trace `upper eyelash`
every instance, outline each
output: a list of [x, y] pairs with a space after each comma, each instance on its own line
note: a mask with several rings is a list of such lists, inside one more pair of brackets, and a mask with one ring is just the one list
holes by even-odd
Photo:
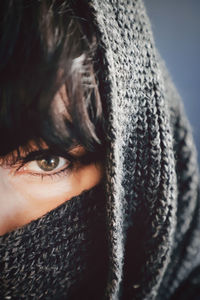
[[63, 151], [57, 151], [49, 149], [45, 149], [45, 150], [34, 151], [30, 152], [27, 156], [21, 159], [22, 163], [25, 164], [28, 162], [40, 159], [48, 155], [51, 156], [58, 156], [62, 157], [66, 159], [71, 163], [80, 162], [81, 164], [86, 165], [92, 162], [93, 161], [95, 161], [94, 155], [92, 153], [88, 153], [83, 156], [79, 157], [76, 157], [72, 155], [67, 152]]
[[4, 157], [0, 157], [0, 166], [10, 167], [14, 167], [19, 166], [19, 168], [23, 167], [26, 163], [32, 161], [37, 160], [43, 157], [48, 155], [51, 156], [58, 156], [62, 157], [66, 159], [70, 162], [72, 162], [76, 160], [78, 160], [66, 151], [64, 150], [59, 150], [53, 149], [47, 148], [49, 149], [43, 149], [32, 151], [34, 150], [27, 151], [22, 154], [20, 151], [16, 151], [16, 153], [12, 152], [5, 156]]
[[15, 174], [29, 162], [32, 161], [40, 159], [43, 157], [48, 155], [53, 156], [59, 156], [64, 158], [68, 160], [69, 163], [66, 168], [52, 174], [38, 173], [30, 173], [31, 176], [39, 176], [43, 178], [43, 177], [48, 176], [50, 177], [58, 175], [64, 172], [64, 171], [68, 171], [71, 172], [77, 164], [86, 165], [97, 160], [94, 156], [94, 153], [88, 153], [85, 155], [80, 157], [76, 157], [64, 150], [59, 150], [53, 149], [47, 148], [49, 149], [42, 149], [34, 151], [30, 151], [26, 156], [18, 156], [17, 158], [13, 156], [13, 161], [7, 161], [2, 164], [3, 165], [7, 167], [17, 167], [13, 174]]
[[59, 157], [59, 156], [64, 158], [68, 160], [69, 161], [73, 161], [75, 160], [73, 156], [66, 152], [56, 151], [55, 150], [53, 151], [50, 149], [46, 149], [42, 150], [38, 150], [29, 152], [26, 156], [21, 158], [20, 160], [24, 163], [30, 162], [31, 161], [38, 160], [45, 157], [46, 156], [55, 156]]
[[14, 164], [11, 164], [11, 166], [13, 165], [18, 166], [16, 171], [18, 171], [29, 162], [37, 160], [44, 158], [44, 157], [49, 155], [50, 156], [59, 156], [64, 158], [68, 160], [69, 162], [69, 166], [73, 161], [73, 164], [75, 160], [70, 154], [66, 153], [63, 154], [63, 153], [52, 151], [49, 149], [44, 149], [46, 150], [41, 150], [33, 151], [27, 154], [26, 156], [22, 157], [16, 161], [15, 160]]

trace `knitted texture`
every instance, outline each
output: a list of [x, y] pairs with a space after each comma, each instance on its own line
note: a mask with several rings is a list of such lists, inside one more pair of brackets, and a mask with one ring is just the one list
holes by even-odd
[[[163, 84], [155, 55], [149, 23], [145, 16], [145, 11], [140, 1], [115, 1], [115, 4], [108, 1], [99, 2], [94, 5], [98, 11], [97, 18], [98, 27], [101, 34], [102, 49], [106, 49], [104, 67], [107, 71], [107, 80], [110, 85], [110, 93], [107, 97], [111, 101], [109, 115], [110, 119], [111, 145], [111, 155], [108, 164], [108, 180], [112, 185], [111, 190], [118, 191], [109, 194], [108, 205], [108, 213], [110, 227], [109, 238], [112, 242], [110, 246], [110, 280], [107, 289], [108, 295], [112, 294], [112, 300], [121, 297], [128, 299], [151, 298], [155, 296], [168, 262], [176, 221], [175, 217], [177, 194], [176, 187], [175, 164], [172, 141], [172, 135], [169, 118], [169, 111], [164, 96]], [[127, 239], [126, 244], [121, 234], [122, 228], [126, 229]], [[125, 218], [126, 212], [131, 210], [131, 217]], [[119, 248], [121, 251], [120, 255], [116, 255]], [[113, 172], [113, 161], [115, 161], [115, 169]]]
[[107, 178], [108, 199], [107, 204], [109, 239], [109, 276], [106, 293], [108, 299], [170, 299], [175, 290], [194, 267], [199, 264], [199, 215], [198, 204], [199, 176], [196, 152], [190, 127], [187, 120], [179, 97], [165, 69], [155, 48], [150, 26], [142, 1], [138, 0], [132, 1], [103, 1], [93, 0], [92, 4], [96, 27], [100, 41], [99, 52], [102, 74], [100, 78], [102, 93], [102, 99], [107, 103], [108, 137], [110, 141], [110, 148], [108, 153]]
[[[55, 299], [99, 299], [106, 300], [153, 299], [157, 300], [174, 299], [198, 299], [200, 295], [200, 278], [198, 274], [200, 260], [199, 174], [197, 160], [197, 155], [192, 136], [192, 131], [188, 122], [179, 96], [155, 48], [150, 26], [142, 1], [138, 0], [82, 0], [70, 2], [77, 16], [93, 24], [98, 43], [95, 65], [97, 73], [100, 92], [106, 120], [106, 130], [108, 145], [105, 167], [106, 171], [106, 179], [104, 184], [90, 192], [86, 192], [83, 197], [72, 199], [47, 215], [18, 230], [4, 236], [0, 239], [1, 251], [1, 290], [8, 299], [52, 299], [57, 295]], [[89, 207], [95, 205], [95, 214]], [[71, 215], [75, 216], [71, 225]], [[57, 240], [59, 245], [54, 247]]]
[[[104, 188], [100, 185], [90, 190], [83, 193], [79, 196], [73, 198], [47, 214], [43, 217], [34, 221], [27, 225], [1, 237], [0, 242], [0, 254], [1, 258], [0, 269], [0, 299], [13, 299], [17, 300], [22, 299], [55, 299], [59, 300], [66, 299], [81, 299], [82, 294], [87, 299], [102, 299], [102, 293], [105, 282], [106, 258], [105, 217], [105, 196], [103, 193]], [[93, 281], [93, 286], [89, 288], [88, 282]]]

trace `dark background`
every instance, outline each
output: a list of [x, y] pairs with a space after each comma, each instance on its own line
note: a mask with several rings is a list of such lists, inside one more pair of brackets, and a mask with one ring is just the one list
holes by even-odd
[[200, 163], [200, 98], [199, 94], [200, 80], [200, 6], [200, 0], [144, 0], [149, 18], [151, 22], [157, 48], [165, 61], [172, 78], [183, 100], [187, 116], [192, 126], [195, 140], [199, 155], [199, 165]]

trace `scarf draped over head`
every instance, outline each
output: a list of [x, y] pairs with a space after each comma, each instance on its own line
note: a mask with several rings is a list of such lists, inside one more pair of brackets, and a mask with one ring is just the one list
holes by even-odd
[[[199, 185], [199, 175], [196, 150], [193, 140], [190, 126], [185, 115], [181, 100], [154, 45], [150, 24], [141, 0], [102, 0], [76, 1], [70, 2], [76, 16], [84, 19], [87, 28], [87, 23], [93, 26], [97, 40], [97, 51], [95, 59], [100, 94], [105, 116], [107, 146], [105, 167], [106, 173], [105, 182], [78, 200], [89, 199], [79, 206], [76, 198], [69, 201], [40, 219], [12, 233], [0, 238], [1, 267], [0, 278], [0, 289], [5, 299], [55, 299], [61, 299], [66, 296], [68, 300], [77, 299], [127, 300], [132, 299], [195, 299], [190, 296], [198, 292], [200, 284], [197, 274], [200, 267], [200, 248]], [[42, 238], [42, 248], [38, 246], [37, 236]], [[36, 241], [29, 246], [28, 239]], [[52, 266], [48, 264], [49, 258], [53, 260]]]
[[108, 118], [108, 137], [110, 144], [107, 166], [107, 202], [109, 251], [110, 264], [107, 291], [108, 299], [169, 299], [180, 284], [200, 262], [199, 220], [199, 175], [196, 149], [194, 145], [191, 129], [185, 114], [181, 100], [155, 47], [150, 24], [141, 0], [127, 1], [97, 1], [93, 0], [91, 4], [93, 9], [93, 15], [99, 40], [99, 50], [101, 59], [100, 76], [102, 91], [102, 100], [106, 102]]

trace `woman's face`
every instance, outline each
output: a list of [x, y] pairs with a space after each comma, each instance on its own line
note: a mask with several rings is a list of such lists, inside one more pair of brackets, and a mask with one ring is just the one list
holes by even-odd
[[27, 154], [22, 148], [19, 155], [25, 157], [25, 163], [8, 164], [17, 154], [17, 150], [5, 157], [0, 159], [0, 193], [1, 197], [0, 206], [0, 236], [26, 224], [33, 220], [38, 218], [74, 196], [78, 196], [82, 191], [90, 189], [99, 183], [103, 175], [102, 163], [98, 162], [85, 164], [81, 162], [81, 158], [88, 154], [82, 146], [75, 146], [69, 153], [74, 159], [73, 163], [65, 158], [53, 153], [49, 152], [45, 143], [43, 142], [42, 147], [39, 151], [35, 143], [32, 140], [29, 144], [31, 151]]
[[[64, 158], [51, 155], [40, 160], [34, 160], [29, 162], [22, 166], [17, 165], [9, 167], [5, 165], [1, 165], [0, 170], [0, 193], [1, 197], [0, 206], [0, 235], [26, 224], [35, 219], [40, 217], [49, 211], [55, 208], [59, 205], [75, 196], [79, 195], [82, 191], [90, 189], [100, 182], [103, 173], [101, 163], [92, 163], [87, 165], [83, 165], [80, 163], [74, 164], [73, 168], [70, 167], [70, 163]], [[80, 159], [86, 152], [83, 147], [79, 146], [71, 150], [71, 155]]]

